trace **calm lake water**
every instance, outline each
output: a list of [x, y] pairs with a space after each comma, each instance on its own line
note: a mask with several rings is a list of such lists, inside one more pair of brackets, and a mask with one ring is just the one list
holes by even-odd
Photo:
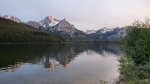
[[119, 62], [116, 60], [122, 55], [119, 49], [115, 43], [104, 43], [94, 44], [90, 43], [92, 44], [60, 44], [36, 45], [38, 44], [32, 45], [0, 45], [0, 84], [100, 84], [99, 82], [100, 80], [107, 81], [111, 83], [115, 81], [114, 80], [118, 78], [119, 74], [118, 67]]

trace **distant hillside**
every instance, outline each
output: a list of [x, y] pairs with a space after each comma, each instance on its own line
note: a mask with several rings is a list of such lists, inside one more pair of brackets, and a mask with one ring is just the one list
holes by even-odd
[[41, 31], [25, 24], [15, 22], [7, 19], [1, 18], [0, 19], [0, 43], [33, 43], [37, 42], [35, 43], [48, 42], [58, 42], [63, 41], [65, 40], [61, 38], [53, 35], [51, 35], [47, 33]]

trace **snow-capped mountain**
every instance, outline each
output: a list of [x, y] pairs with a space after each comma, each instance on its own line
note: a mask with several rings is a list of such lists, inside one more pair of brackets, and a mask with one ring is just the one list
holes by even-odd
[[96, 30], [88, 30], [84, 33], [89, 34], [91, 34], [96, 32]]
[[69, 21], [65, 20], [67, 19], [60, 20], [56, 19], [52, 16], [48, 16], [46, 17], [42, 20], [38, 22], [39, 21], [30, 21], [25, 24], [27, 24], [41, 30], [46, 32], [49, 33], [55, 34], [60, 36], [63, 37], [71, 39], [84, 39], [85, 41], [86, 37], [86, 34], [83, 32], [75, 28], [74, 25], [70, 24]]
[[125, 36], [126, 34], [126, 29], [130, 27], [117, 28], [119, 27], [116, 28], [109, 29], [107, 28], [103, 28], [96, 31], [95, 33], [89, 34], [90, 37], [91, 35], [93, 39], [102, 40], [116, 40], [120, 39], [120, 38]]
[[56, 19], [52, 16], [48, 16], [46, 17], [42, 20], [38, 22], [39, 21], [30, 21], [25, 24], [27, 24], [43, 31], [49, 33], [61, 36], [62, 37], [75, 40], [84, 40], [88, 37], [85, 36], [87, 36], [84, 32], [79, 30], [75, 28], [75, 26], [69, 23], [70, 22], [65, 19], [61, 20]]
[[22, 21], [18, 18], [13, 15], [5, 15], [0, 17], [3, 17], [1, 18], [9, 19], [16, 22], [21, 23], [23, 23], [23, 21]]
[[105, 28], [102, 28], [96, 31], [97, 30], [93, 31], [95, 30], [89, 31], [88, 31], [85, 33], [89, 35], [87, 36], [89, 36], [91, 40], [116, 40], [120, 39], [120, 38], [125, 36], [126, 34], [126, 29], [129, 27], [117, 28], [119, 27], [113, 28], [109, 28], [103, 27]]
[[82, 31], [79, 30], [74, 27], [74, 25], [70, 24], [69, 21], [68, 21], [65, 19], [62, 20], [57, 24], [54, 26], [50, 26], [46, 28], [47, 27], [42, 28], [44, 27], [40, 27], [40, 29], [46, 32], [55, 34], [65, 38], [67, 38], [75, 40], [85, 40], [86, 38], [86, 34]]
[[54, 26], [60, 22], [61, 21], [56, 19], [52, 16], [47, 16], [47, 18], [46, 16], [44, 20], [43, 18], [43, 20], [39, 22], [40, 26], [47, 28], [48, 27]]
[[29, 21], [25, 23], [36, 28], [42, 27], [45, 28], [54, 26], [60, 22], [61, 21], [56, 19], [52, 16], [48, 16], [43, 19], [44, 20], [38, 21]]

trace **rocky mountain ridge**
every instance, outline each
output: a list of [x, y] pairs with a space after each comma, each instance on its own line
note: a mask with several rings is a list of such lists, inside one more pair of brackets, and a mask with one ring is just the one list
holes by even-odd
[[56, 19], [52, 16], [48, 16], [46, 17], [42, 20], [38, 22], [36, 21], [30, 21], [25, 24], [27, 24], [43, 31], [49, 33], [61, 36], [62, 37], [73, 40], [86, 40], [87, 37], [85, 36], [87, 36], [84, 32], [79, 30], [76, 28], [75, 27], [75, 26], [68, 21], [67, 20], [67, 19], [60, 20]]
[[97, 40], [118, 40], [125, 36], [127, 34], [126, 30], [131, 27], [128, 26], [126, 27], [118, 28], [120, 27], [118, 27], [110, 29], [108, 28], [103, 28], [98, 30], [94, 33], [88, 34], [90, 36], [94, 39]]

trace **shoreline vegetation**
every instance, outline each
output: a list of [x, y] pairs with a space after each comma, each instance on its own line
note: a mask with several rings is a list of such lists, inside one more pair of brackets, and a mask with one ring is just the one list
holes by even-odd
[[127, 30], [127, 35], [123, 38], [122, 39], [119, 43], [122, 50], [125, 54], [125, 56], [121, 57], [118, 61], [120, 62], [119, 67], [120, 75], [119, 80], [115, 83], [118, 84], [150, 84], [150, 19], [146, 19], [145, 22], [138, 21], [134, 22], [133, 26], [131, 26], [131, 28]]

